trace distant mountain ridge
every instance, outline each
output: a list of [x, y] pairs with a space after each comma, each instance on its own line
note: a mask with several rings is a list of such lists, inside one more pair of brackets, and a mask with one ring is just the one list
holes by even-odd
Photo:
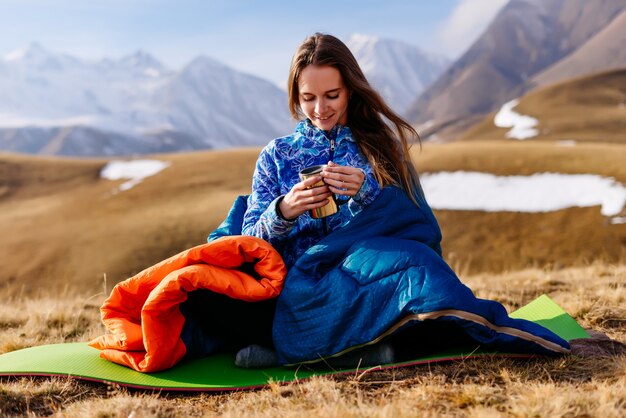
[[264, 79], [239, 72], [208, 57], [200, 56], [179, 71], [169, 70], [153, 56], [141, 51], [117, 60], [107, 59], [91, 62], [63, 54], [53, 54], [36, 43], [7, 55], [0, 62], [0, 150], [53, 155], [119, 155], [240, 146], [259, 146], [290, 131], [294, 125], [287, 110], [285, 92]]
[[[626, 21], [626, 0], [598, 0], [591, 2], [583, 0], [512, 0], [506, 4], [479, 38], [440, 78], [418, 97], [407, 112], [409, 119], [417, 125], [423, 126], [421, 135], [454, 140], [469, 126], [504, 103], [539, 85], [555, 82], [596, 71], [626, 67], [626, 54], [623, 47], [619, 47], [621, 41], [626, 38], [626, 25], [618, 23]], [[577, 69], [572, 69], [572, 63], [577, 63]]]
[[[294, 126], [287, 109], [285, 92], [264, 79], [239, 72], [209, 57], [199, 56], [179, 71], [169, 69], [149, 53], [140, 51], [117, 60], [106, 58], [93, 62], [62, 54], [53, 53], [36, 43], [0, 58], [0, 150], [49, 155], [88, 156], [122, 155], [185, 151], [207, 148], [219, 148], [265, 145], [270, 139], [289, 133]], [[451, 62], [445, 57], [427, 53], [414, 46], [398, 41], [354, 34], [347, 42], [371, 83], [398, 113], [403, 114], [414, 98], [439, 76]]]
[[438, 78], [452, 61], [445, 56], [424, 52], [419, 48], [404, 42], [390, 39], [382, 39], [361, 34], [354, 34], [345, 42], [357, 60], [368, 80], [380, 93], [387, 102], [396, 112], [403, 114], [407, 111], [408, 107], [422, 91]]
[[[122, 155], [245, 146], [262, 146], [273, 138], [290, 132], [294, 124], [287, 111], [285, 92], [264, 79], [239, 72], [209, 57], [200, 56], [179, 71], [173, 71], [142, 50], [120, 59], [107, 59], [91, 62], [63, 54], [51, 53], [36, 43], [0, 58], [0, 150], [70, 156]], [[535, 88], [598, 72], [626, 67], [626, 0], [511, 0], [501, 10], [478, 40], [452, 65], [443, 57], [425, 53], [416, 47], [402, 42], [355, 34], [345, 42], [355, 55], [368, 79], [394, 109], [416, 125], [423, 139], [458, 140], [473, 126], [505, 103]]]

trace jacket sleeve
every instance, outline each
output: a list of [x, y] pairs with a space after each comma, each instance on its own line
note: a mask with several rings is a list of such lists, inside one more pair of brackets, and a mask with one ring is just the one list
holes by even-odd
[[353, 217], [364, 208], [373, 202], [379, 194], [381, 190], [380, 186], [374, 175], [372, 168], [367, 162], [363, 161], [359, 168], [365, 173], [365, 178], [363, 183], [357, 194], [348, 201], [348, 207]]
[[275, 245], [279, 243], [286, 238], [297, 222], [284, 219], [278, 215], [276, 206], [282, 198], [278, 174], [278, 166], [267, 146], [258, 158], [252, 181], [252, 192], [248, 198], [248, 205], [243, 221], [242, 234], [259, 237]]

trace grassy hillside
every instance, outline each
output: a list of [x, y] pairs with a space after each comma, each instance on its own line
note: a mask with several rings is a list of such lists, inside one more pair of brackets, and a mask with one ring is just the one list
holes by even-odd
[[0, 279], [0, 289], [9, 293], [32, 293], [41, 289], [61, 293], [65, 287], [96, 290], [101, 288], [105, 273], [111, 283], [119, 281], [183, 249], [205, 242], [207, 234], [221, 222], [235, 197], [249, 190], [251, 177], [258, 150], [235, 151], [159, 156], [162, 160], [171, 161], [171, 166], [132, 189], [115, 195], [114, 189], [123, 182], [101, 179], [99, 173], [106, 162], [93, 160], [82, 161], [37, 158], [6, 155], [0, 157], [0, 176], [7, 184], [0, 202], [0, 239], [2, 271]]
[[[0, 199], [0, 264], [0, 292], [7, 294], [62, 293], [67, 288], [96, 292], [102, 289], [105, 273], [108, 287], [153, 264], [182, 250], [205, 242], [206, 237], [224, 218], [236, 195], [248, 193], [258, 148], [157, 156], [162, 160], [171, 161], [171, 166], [127, 191], [115, 194], [113, 190], [122, 182], [101, 179], [99, 174], [106, 161], [39, 158], [5, 154], [0, 156], [0, 177], [2, 188]], [[444, 236], [444, 254], [449, 263], [461, 274], [484, 271], [496, 272], [533, 266], [560, 266], [581, 265], [597, 259], [613, 262], [626, 258], [626, 225], [609, 225], [597, 207], [569, 209], [541, 214], [515, 213], [488, 213], [472, 211], [436, 211]], [[537, 172], [590, 173], [613, 177], [626, 184], [625, 144], [587, 144], [570, 147], [534, 142], [486, 141], [443, 144], [425, 144], [421, 152], [415, 149], [418, 168], [421, 172], [467, 170], [501, 174], [531, 174]]]
[[[534, 90], [521, 97], [514, 111], [538, 119], [539, 135], [529, 140], [568, 140], [602, 142], [615, 142], [626, 143], [626, 69], [600, 73], [570, 80]], [[497, 139], [506, 139], [507, 128], [497, 128], [493, 123], [495, 112], [486, 117], [471, 129], [467, 130], [460, 138], [472, 140]]]

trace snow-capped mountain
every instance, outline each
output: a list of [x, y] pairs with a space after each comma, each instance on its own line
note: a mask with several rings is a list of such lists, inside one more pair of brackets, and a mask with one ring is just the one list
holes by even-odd
[[107, 58], [94, 62], [49, 52], [37, 43], [4, 56], [0, 63], [0, 150], [65, 155], [115, 155], [210, 148], [264, 145], [271, 139], [289, 132], [293, 125], [287, 110], [285, 93], [268, 81], [235, 70], [206, 57], [199, 57], [180, 71], [171, 71], [150, 54], [140, 51], [117, 60]]
[[271, 138], [289, 133], [293, 127], [287, 108], [286, 94], [271, 83], [260, 78], [234, 71], [228, 67], [208, 57], [202, 56], [197, 58], [179, 72], [169, 79], [167, 84], [154, 93], [156, 107], [166, 114], [172, 127], [179, 131], [199, 133], [217, 147], [265, 145]]
[[420, 93], [439, 77], [450, 63], [449, 59], [443, 56], [427, 53], [417, 47], [398, 40], [385, 39], [359, 34], [353, 34], [346, 43], [355, 56], [368, 80], [380, 93], [394, 110], [403, 114]]

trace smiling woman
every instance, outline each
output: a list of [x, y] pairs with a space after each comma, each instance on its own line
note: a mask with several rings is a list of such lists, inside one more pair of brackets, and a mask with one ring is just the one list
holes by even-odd
[[[351, 52], [340, 40], [330, 35], [316, 33], [304, 41], [293, 56], [288, 85], [289, 108], [294, 117], [301, 120], [293, 134], [274, 139], [260, 153], [253, 177], [251, 195], [237, 199], [226, 220], [208, 237], [209, 245], [233, 235], [242, 240], [254, 236], [270, 243], [280, 255], [286, 269], [284, 286], [268, 316], [250, 314], [255, 326], [272, 330], [261, 339], [231, 346], [237, 351], [235, 363], [242, 368], [327, 361], [334, 367], [357, 367], [391, 363], [412, 357], [425, 340], [435, 340], [440, 345], [470, 337], [471, 341], [517, 352], [552, 354], [568, 352], [568, 343], [542, 327], [520, 322], [516, 326], [528, 328], [519, 333], [511, 331], [513, 325], [504, 308], [495, 301], [478, 300], [442, 259], [440, 227], [425, 198], [410, 159], [408, 139], [418, 139], [415, 130], [390, 109], [368, 82]], [[214, 352], [216, 335], [206, 328], [206, 322], [217, 315], [192, 313], [207, 305], [207, 298], [190, 301], [181, 335], [190, 356], [204, 356]], [[439, 319], [436, 335], [423, 327], [422, 322]], [[333, 206], [332, 210], [316, 211], [328, 205]], [[508, 330], [498, 337], [493, 331]]]
[[[273, 140], [262, 151], [257, 162], [252, 188], [241, 222], [240, 233], [262, 238], [279, 251], [289, 272], [285, 287], [278, 299], [272, 325], [272, 335], [276, 350], [254, 344], [240, 349], [234, 362], [241, 367], [261, 367], [315, 360], [325, 356], [335, 366], [367, 366], [392, 362], [406, 346], [400, 336], [381, 342], [393, 321], [386, 318], [386, 310], [401, 306], [398, 318], [406, 314], [405, 300], [413, 300], [412, 294], [420, 294], [420, 298], [443, 300], [433, 286], [422, 282], [425, 276], [434, 279], [448, 297], [462, 299], [451, 283], [458, 283], [458, 279], [447, 282], [448, 267], [442, 268], [439, 225], [425, 199], [409, 155], [409, 141], [419, 139], [415, 130], [392, 110], [369, 84], [355, 58], [345, 44], [333, 36], [318, 33], [305, 39], [293, 56], [288, 82], [289, 109], [293, 117], [301, 120], [293, 134]], [[310, 212], [329, 204], [333, 199], [340, 206], [326, 217], [312, 216]], [[419, 282], [419, 291], [411, 289], [404, 295], [400, 288]], [[321, 173], [302, 178], [298, 175], [304, 171], [311, 173], [312, 165]], [[354, 267], [359, 271], [352, 276], [344, 273]], [[406, 259], [418, 264], [419, 268], [405, 263]], [[389, 302], [399, 296], [404, 302]], [[239, 221], [230, 220], [225, 223], [230, 226]], [[372, 312], [374, 304], [382, 311]], [[377, 321], [382, 328], [374, 330]]]
[[[317, 33], [305, 39], [292, 58], [288, 84], [289, 108], [293, 117], [300, 120], [294, 134], [272, 140], [262, 151], [258, 159], [241, 231], [245, 235], [252, 235], [270, 242], [281, 254], [288, 269], [292, 267], [305, 252], [330, 234], [346, 227], [354, 217], [376, 200], [384, 186], [398, 185], [414, 202], [429, 212], [409, 155], [409, 142], [419, 140], [416, 131], [392, 110], [369, 84], [355, 58], [346, 45], [334, 36]], [[240, 351], [237, 362], [244, 367], [267, 365], [276, 361], [272, 350], [248, 347]], [[391, 361], [389, 347], [382, 346], [358, 354], [355, 363], [363, 356], [373, 362]], [[301, 178], [299, 173], [314, 166], [320, 170], [319, 174]], [[433, 231], [439, 230], [430, 211], [429, 221], [434, 223]], [[317, 211], [331, 203], [333, 210]]]
[[[289, 109], [294, 118], [300, 120], [294, 134], [273, 140], [262, 151], [258, 160], [242, 229], [243, 234], [256, 236], [267, 240], [278, 249], [289, 268], [309, 248], [331, 232], [342, 228], [377, 197], [382, 187], [389, 185], [398, 185], [415, 201], [423, 199], [417, 175], [413, 170], [408, 150], [409, 142], [418, 138], [414, 129], [390, 109], [377, 92], [370, 86], [354, 56], [343, 42], [331, 35], [317, 33], [307, 38], [296, 51], [292, 60], [288, 84]], [[326, 206], [333, 198], [341, 204], [338, 213], [323, 219], [312, 218], [308, 212]], [[301, 181], [299, 174], [303, 169], [318, 165], [324, 167], [320, 174]]]

